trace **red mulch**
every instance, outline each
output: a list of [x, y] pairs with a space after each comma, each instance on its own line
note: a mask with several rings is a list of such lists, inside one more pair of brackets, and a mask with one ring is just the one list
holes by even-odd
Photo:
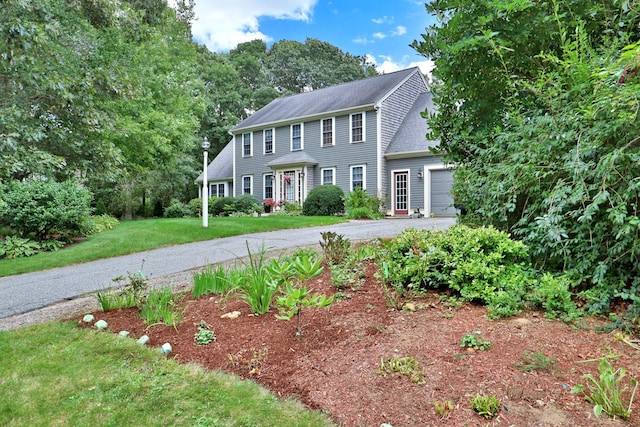
[[[598, 374], [598, 363], [589, 361], [614, 353], [620, 356], [611, 363], [626, 370], [630, 376], [640, 380], [640, 351], [615, 339], [615, 333], [597, 333], [592, 330], [597, 320], [575, 325], [545, 319], [541, 314], [531, 312], [503, 320], [487, 320], [485, 308], [467, 304], [458, 309], [451, 309], [442, 304], [436, 292], [414, 300], [415, 311], [389, 309], [372, 265], [362, 288], [344, 291], [349, 297], [323, 309], [303, 309], [304, 328], [301, 340], [295, 339], [295, 323], [275, 319], [275, 310], [261, 316], [254, 316], [244, 302], [233, 298], [221, 302], [219, 297], [185, 298], [186, 313], [177, 329], [163, 325], [145, 326], [135, 309], [93, 313], [97, 319], [105, 319], [114, 333], [127, 329], [135, 339], [146, 333], [150, 338], [149, 346], [159, 347], [167, 341], [174, 347], [170, 356], [181, 362], [198, 363], [210, 369], [226, 371], [261, 383], [279, 397], [296, 397], [311, 408], [325, 411], [341, 426], [377, 426], [390, 422], [394, 427], [447, 425], [456, 426], [640, 426], [640, 406], [636, 397], [631, 418], [624, 423], [604, 415], [597, 419], [583, 395], [571, 395], [570, 390], [575, 384], [585, 384], [584, 373]], [[422, 382], [416, 383], [401, 374], [380, 375], [381, 361], [394, 356], [415, 358], [423, 371]], [[502, 408], [495, 418], [486, 421], [471, 409], [471, 397], [478, 393], [495, 395], [502, 401]], [[516, 367], [525, 352], [541, 352], [556, 360], [554, 368], [546, 371], [523, 372]], [[470, 352], [460, 347], [460, 338], [476, 331], [492, 344], [488, 350]], [[217, 339], [209, 345], [195, 345], [196, 324], [203, 320], [211, 326]], [[324, 273], [306, 284], [317, 292], [330, 295], [336, 292], [326, 268]], [[444, 419], [434, 411], [434, 402], [452, 401], [454, 408]], [[242, 313], [237, 319], [222, 319], [221, 315], [237, 310]]]

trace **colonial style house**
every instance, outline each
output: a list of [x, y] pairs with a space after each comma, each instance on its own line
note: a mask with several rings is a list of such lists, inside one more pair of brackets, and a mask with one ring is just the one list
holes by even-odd
[[[261, 200], [269, 199], [303, 203], [310, 190], [318, 185], [333, 184], [340, 186], [346, 194], [358, 187], [386, 201], [389, 216], [406, 216], [418, 210], [428, 216], [454, 216], [455, 212], [451, 195], [452, 171], [429, 148], [438, 145], [437, 141], [427, 139], [428, 127], [421, 113], [425, 111], [434, 112], [434, 107], [429, 87], [418, 67], [395, 72], [286, 97], [276, 99], [231, 129], [232, 140], [207, 167], [209, 196], [238, 196], [251, 193]], [[195, 181], [202, 185], [202, 175]]]

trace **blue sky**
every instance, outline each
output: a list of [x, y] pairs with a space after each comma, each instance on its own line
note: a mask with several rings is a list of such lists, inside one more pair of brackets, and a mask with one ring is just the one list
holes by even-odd
[[268, 45], [281, 39], [303, 41], [308, 37], [328, 42], [353, 55], [367, 56], [380, 72], [390, 72], [417, 65], [426, 73], [431, 69], [431, 62], [416, 53], [409, 45], [413, 40], [421, 38], [425, 28], [436, 21], [426, 13], [424, 1], [406, 0], [196, 0], [196, 20], [193, 25], [194, 38], [215, 52], [227, 52], [239, 43], [262, 38]]

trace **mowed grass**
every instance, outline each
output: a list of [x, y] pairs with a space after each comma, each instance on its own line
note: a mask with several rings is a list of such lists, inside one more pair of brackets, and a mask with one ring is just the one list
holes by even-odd
[[158, 349], [145, 348], [132, 339], [80, 328], [71, 322], [47, 324], [0, 333], [0, 397], [0, 425], [5, 426], [202, 426], [326, 426], [334, 425], [325, 415], [305, 409], [298, 401], [277, 399], [265, 389], [255, 383], [193, 365], [181, 365], [162, 356]]
[[123, 221], [116, 228], [94, 236], [58, 251], [38, 254], [27, 258], [9, 259], [0, 260], [0, 277], [42, 270], [133, 253], [173, 245], [251, 233], [316, 226], [330, 225], [345, 221], [345, 219], [336, 217], [318, 217], [271, 215], [260, 217], [220, 217], [210, 218], [208, 228], [202, 227], [202, 220], [198, 218], [158, 219]]

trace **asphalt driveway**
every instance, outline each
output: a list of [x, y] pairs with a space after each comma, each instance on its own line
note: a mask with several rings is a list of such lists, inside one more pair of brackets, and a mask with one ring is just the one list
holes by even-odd
[[[251, 234], [179, 245], [39, 272], [4, 277], [0, 277], [0, 319], [40, 309], [60, 302], [72, 300], [113, 286], [113, 278], [142, 270], [147, 277], [157, 278], [183, 272], [211, 264], [229, 261], [247, 256], [247, 242], [252, 253], [256, 253], [262, 246], [268, 250], [280, 250], [316, 244], [321, 240], [321, 232], [332, 231], [343, 235], [353, 241], [367, 240], [379, 237], [390, 237], [398, 234], [408, 227], [419, 229], [445, 229], [455, 223], [455, 218], [423, 218], [419, 219], [389, 219], [373, 221], [351, 221], [343, 224]], [[209, 225], [215, 227], [215, 221]]]

